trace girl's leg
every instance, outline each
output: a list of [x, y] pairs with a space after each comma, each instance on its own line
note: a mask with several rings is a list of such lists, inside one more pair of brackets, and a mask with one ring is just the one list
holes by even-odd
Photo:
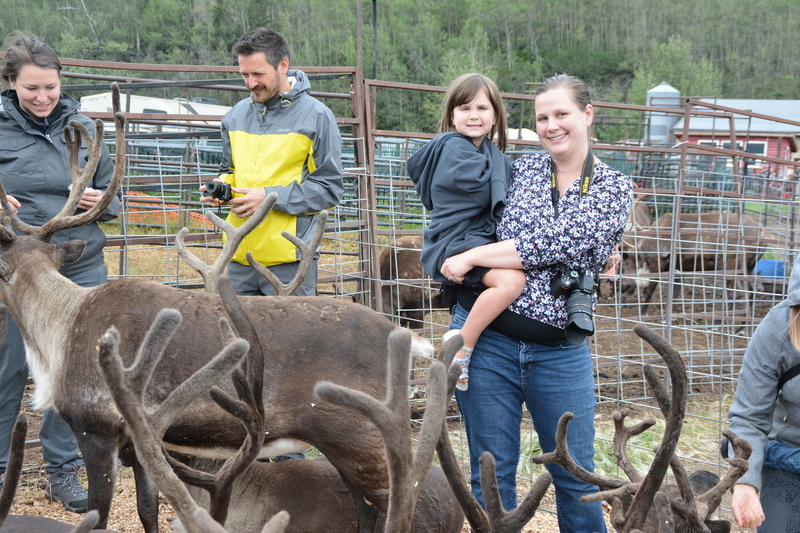
[[[454, 363], [462, 365], [462, 374], [459, 380], [461, 384], [465, 384], [468, 380], [468, 367], [471, 353], [481, 334], [487, 326], [521, 294], [525, 287], [526, 279], [523, 270], [505, 269], [491, 269], [483, 276], [482, 281], [488, 288], [479, 295], [460, 332], [464, 340], [464, 350], [459, 351], [454, 358]], [[465, 385], [459, 385], [459, 390], [466, 390]]]

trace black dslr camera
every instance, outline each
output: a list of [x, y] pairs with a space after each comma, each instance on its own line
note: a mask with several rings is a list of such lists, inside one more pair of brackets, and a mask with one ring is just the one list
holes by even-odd
[[232, 199], [231, 185], [227, 183], [212, 180], [205, 182], [206, 194], [211, 197], [217, 199], [222, 202], [226, 202]]
[[558, 274], [553, 277], [550, 284], [551, 294], [555, 297], [566, 296], [567, 323], [565, 329], [567, 341], [576, 345], [581, 343], [586, 336], [593, 335], [594, 330], [592, 306], [594, 293], [598, 284], [593, 274], [582, 269], [575, 270], [561, 267]]

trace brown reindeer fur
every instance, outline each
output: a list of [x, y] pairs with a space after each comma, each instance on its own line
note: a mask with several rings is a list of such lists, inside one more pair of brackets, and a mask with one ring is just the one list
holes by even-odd
[[[237, 479], [225, 527], [229, 533], [258, 533], [266, 522], [280, 510], [287, 510], [291, 518], [285, 533], [356, 533], [358, 520], [352, 498], [335, 468], [323, 456], [316, 459], [288, 461], [272, 464], [255, 462]], [[424, 482], [415, 509], [412, 533], [458, 533], [462, 529], [464, 518], [441, 470], [434, 466], [430, 470]], [[186, 458], [191, 467], [213, 472], [219, 467], [220, 461], [194, 458]], [[208, 508], [209, 503], [208, 492], [194, 487], [188, 487], [191, 494], [200, 506]], [[384, 516], [379, 521], [378, 532], [384, 532]]]
[[420, 328], [423, 324], [425, 310], [443, 306], [440, 296], [428, 287], [419, 284], [420, 280], [426, 278], [420, 260], [422, 241], [422, 236], [404, 236], [395, 241], [382, 251], [379, 258], [381, 279], [392, 283], [384, 283], [381, 289], [383, 313], [387, 315], [400, 316], [400, 323], [401, 327]]
[[[637, 232], [635, 241], [628, 244], [629, 251], [623, 254], [621, 268], [624, 276], [646, 277], [650, 273], [668, 272], [672, 267], [683, 272], [709, 272], [722, 270], [751, 273], [763, 250], [759, 245], [759, 241], [772, 238], [771, 233], [750, 216], [721, 212], [696, 214], [680, 214], [678, 235], [675, 239], [676, 257], [675, 266], [671, 262], [669, 237], [673, 222], [673, 214], [669, 213], [660, 217], [652, 227]], [[652, 279], [642, 291], [641, 302], [648, 304], [658, 283]], [[632, 293], [638, 285], [634, 280], [624, 279], [621, 287], [622, 293]]]

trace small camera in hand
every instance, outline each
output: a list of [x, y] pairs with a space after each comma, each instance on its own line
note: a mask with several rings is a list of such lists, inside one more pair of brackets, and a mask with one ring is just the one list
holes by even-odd
[[566, 296], [567, 323], [565, 329], [567, 341], [576, 345], [580, 344], [586, 336], [594, 335], [593, 313], [592, 309], [593, 295], [596, 289], [597, 283], [592, 273], [581, 269], [570, 269], [563, 267], [552, 279], [550, 285], [551, 294], [555, 297]]
[[221, 202], [226, 202], [232, 199], [231, 185], [227, 183], [216, 181], [208, 181], [205, 183], [206, 195], [219, 200]]

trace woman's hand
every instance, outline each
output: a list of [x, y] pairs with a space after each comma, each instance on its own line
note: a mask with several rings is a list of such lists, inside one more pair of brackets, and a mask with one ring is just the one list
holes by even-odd
[[753, 486], [745, 484], [736, 484], [733, 488], [733, 496], [731, 502], [731, 508], [736, 522], [740, 527], [749, 528], [755, 528], [761, 525], [765, 518], [761, 504], [756, 490]]
[[451, 281], [459, 284], [463, 283], [465, 274], [471, 270], [474, 266], [470, 260], [469, 251], [452, 256], [445, 260], [441, 269], [441, 273]]
[[[14, 197], [11, 195], [7, 195], [7, 200], [11, 208], [14, 213], [17, 213], [19, 208], [21, 205], [19, 201]], [[2, 206], [0, 206], [0, 211], [2, 210]]]
[[78, 205], [78, 208], [86, 210], [90, 209], [100, 200], [102, 196], [102, 192], [93, 188], [87, 187], [84, 192], [82, 196]]
[[515, 241], [511, 239], [476, 247], [449, 258], [442, 264], [441, 273], [450, 280], [457, 283], [463, 283], [465, 274], [475, 267], [498, 268], [523, 270], [523, 266], [516, 250]]

